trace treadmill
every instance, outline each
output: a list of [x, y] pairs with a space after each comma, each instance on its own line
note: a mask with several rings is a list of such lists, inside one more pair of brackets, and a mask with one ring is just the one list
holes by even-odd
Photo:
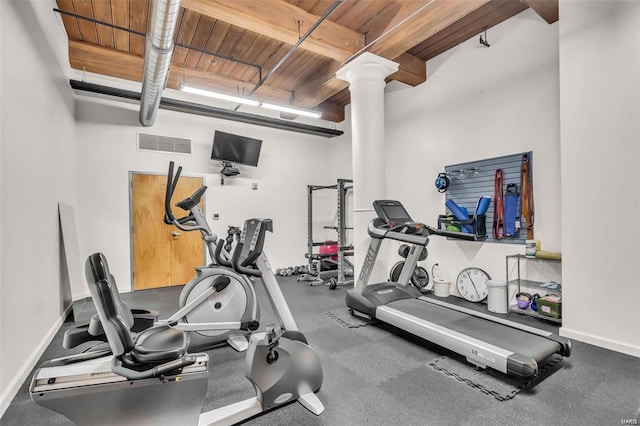
[[[431, 235], [435, 235], [464, 240], [475, 240], [475, 235], [466, 233], [441, 230], [413, 221], [400, 202], [393, 200], [378, 200], [373, 203], [378, 217], [370, 222], [368, 229], [371, 242], [355, 287], [347, 292], [346, 301], [350, 314], [384, 322], [464, 356], [472, 364], [483, 369], [489, 367], [508, 375], [523, 378], [532, 378], [538, 375], [540, 364], [555, 354], [569, 357], [571, 352], [571, 340], [556, 334], [487, 314], [426, 297], [419, 291], [408, 284], [423, 248], [427, 246]], [[411, 245], [409, 254], [397, 282], [369, 283], [370, 276], [382, 243], [386, 238]]]

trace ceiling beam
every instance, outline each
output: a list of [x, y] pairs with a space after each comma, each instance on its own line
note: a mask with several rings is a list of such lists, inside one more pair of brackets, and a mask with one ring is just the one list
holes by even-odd
[[[221, 0], [181, 0], [181, 6], [202, 14], [246, 29], [283, 42], [292, 45], [296, 43], [301, 35], [305, 33], [320, 17], [283, 0], [255, 1]], [[301, 44], [300, 48], [332, 59], [337, 62], [336, 70], [343, 61], [350, 58], [364, 47], [364, 35], [327, 19]], [[426, 72], [421, 73], [419, 62], [424, 62], [405, 53], [398, 73], [392, 78], [413, 86], [426, 81]], [[298, 22], [302, 23], [298, 29]]]
[[[139, 56], [108, 48], [101, 47], [93, 44], [69, 40], [69, 58], [72, 68], [137, 82], [141, 82], [144, 64], [144, 59]], [[206, 72], [189, 69], [172, 63], [167, 83], [168, 88], [179, 90], [181, 83], [188, 83], [206, 89], [228, 93], [241, 93], [251, 90], [254, 84]], [[289, 104], [292, 96], [291, 92], [264, 85], [257, 90], [255, 95], [257, 99], [285, 105]], [[326, 103], [318, 110], [323, 113], [323, 119], [340, 122], [344, 120], [344, 108], [336, 104]], [[114, 67], [115, 62], [118, 66]]]
[[[72, 68], [129, 80], [139, 82], [141, 81], [144, 64], [144, 59], [137, 55], [127, 53], [113, 49], [101, 47], [93, 44], [69, 40], [69, 57]], [[253, 87], [253, 83], [240, 81], [182, 67], [172, 63], [168, 79], [167, 87], [178, 90], [181, 83], [189, 83], [205, 89], [218, 90], [228, 93], [242, 93], [243, 85], [249, 90]], [[256, 98], [281, 103], [288, 104], [291, 97], [290, 92], [268, 86], [262, 86], [256, 93]], [[115, 62], [118, 66], [114, 67]]]
[[[294, 45], [303, 34], [317, 21], [319, 17], [285, 1], [280, 0], [258, 1], [216, 0], [182, 0], [180, 6], [200, 13], [289, 44]], [[364, 36], [358, 33], [326, 19], [305, 41], [301, 47], [312, 52], [341, 61], [345, 60], [364, 46]]]
[[367, 50], [384, 58], [395, 58], [413, 47], [463, 18], [482, 6], [490, 2], [490, 0], [434, 0], [425, 7], [413, 11], [411, 17], [405, 21], [397, 28], [385, 36]]
[[[366, 50], [386, 58], [393, 58], [400, 63], [414, 62], [405, 57], [405, 52], [418, 44], [464, 18], [492, 0], [436, 0], [431, 3], [408, 2], [397, 8], [393, 16], [386, 16], [384, 25], [374, 25], [376, 38], [372, 38], [371, 42], [382, 35], [382, 37]], [[306, 107], [319, 104], [348, 87], [348, 83], [335, 77], [335, 66], [318, 72], [318, 77], [313, 84], [308, 82], [304, 89], [296, 91], [294, 101], [299, 106]], [[422, 61], [424, 71], [426, 76], [426, 64]], [[392, 30], [398, 23], [399, 27]], [[399, 69], [398, 74], [403, 70]]]
[[416, 86], [426, 81], [427, 76], [426, 69], [426, 61], [406, 53], [404, 53], [392, 60], [399, 63], [398, 71], [392, 74], [387, 78], [390, 80], [394, 80], [402, 82], [415, 87]]
[[559, 15], [558, 0], [520, 0], [532, 9], [549, 24], [551, 24], [559, 20]]

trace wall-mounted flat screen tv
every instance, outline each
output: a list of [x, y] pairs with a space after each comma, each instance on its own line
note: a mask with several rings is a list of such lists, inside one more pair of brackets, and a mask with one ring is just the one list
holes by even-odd
[[211, 155], [211, 159], [223, 161], [236, 164], [240, 164], [257, 167], [260, 154], [262, 141], [257, 139], [247, 137], [219, 131], [215, 131]]

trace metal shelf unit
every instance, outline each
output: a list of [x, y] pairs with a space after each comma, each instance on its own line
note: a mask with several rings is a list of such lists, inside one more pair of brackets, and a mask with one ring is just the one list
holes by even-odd
[[[508, 289], [515, 286], [518, 293], [523, 288], [539, 290], [547, 294], [554, 294], [561, 295], [562, 289], [551, 289], [543, 286], [544, 282], [522, 278], [521, 261], [528, 262], [528, 261], [545, 263], [560, 264], [560, 260], [533, 258], [520, 254], [506, 256], [506, 278]], [[540, 314], [529, 307], [525, 309], [520, 308], [510, 300], [508, 300], [508, 309], [509, 313], [514, 312], [561, 324], [563, 319], [559, 318], [557, 319], [553, 317]], [[509, 279], [509, 261], [514, 259], [517, 263], [517, 275], [515, 279]], [[507, 289], [507, 297], [509, 298], [510, 291]]]

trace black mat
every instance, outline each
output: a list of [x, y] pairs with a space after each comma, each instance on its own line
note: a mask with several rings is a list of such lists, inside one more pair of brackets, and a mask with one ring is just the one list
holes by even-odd
[[540, 370], [538, 376], [532, 379], [525, 379], [509, 376], [489, 368], [482, 370], [475, 367], [461, 360], [455, 359], [444, 356], [437, 359], [429, 364], [432, 368], [469, 386], [479, 391], [484, 394], [494, 397], [497, 401], [506, 401], [512, 399], [522, 391], [526, 389], [534, 386], [560, 368], [559, 363], [563, 358], [560, 356], [552, 356], [544, 365], [540, 366]]
[[324, 312], [330, 318], [339, 325], [346, 328], [358, 328], [373, 324], [377, 320], [370, 320], [352, 315], [349, 313], [347, 308]]

